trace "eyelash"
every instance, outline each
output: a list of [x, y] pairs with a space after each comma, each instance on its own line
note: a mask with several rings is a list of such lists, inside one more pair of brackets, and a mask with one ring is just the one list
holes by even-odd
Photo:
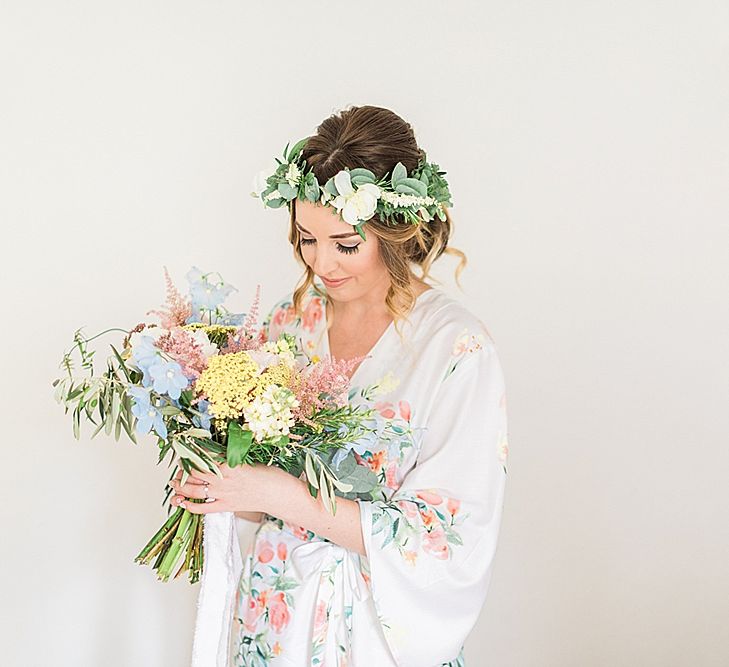
[[[338, 250], [344, 254], [353, 254], [359, 251], [359, 244], [352, 246], [345, 246], [341, 244], [336, 243]], [[301, 237], [300, 240], [301, 245], [307, 245], [315, 243], [315, 239], [308, 239]]]

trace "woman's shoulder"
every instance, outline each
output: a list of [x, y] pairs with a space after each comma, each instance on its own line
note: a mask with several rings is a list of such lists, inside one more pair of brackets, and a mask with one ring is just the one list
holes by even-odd
[[438, 288], [432, 288], [423, 292], [417, 301], [423, 300], [420, 316], [414, 324], [418, 337], [422, 337], [444, 339], [451, 339], [459, 346], [466, 344], [473, 346], [477, 344], [495, 346], [495, 341], [483, 320], [460, 301]]
[[301, 305], [301, 312], [297, 313], [294, 306], [294, 291], [289, 292], [284, 295], [272, 306], [264, 320], [262, 325], [268, 340], [275, 339], [282, 333], [291, 333], [302, 329], [311, 333], [315, 330], [324, 315], [324, 300], [312, 285], [305, 293]]

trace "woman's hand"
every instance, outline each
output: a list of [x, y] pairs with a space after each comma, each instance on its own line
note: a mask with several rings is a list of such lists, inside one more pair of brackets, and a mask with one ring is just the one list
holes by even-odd
[[[271, 500], [275, 498], [284, 482], [282, 476], [291, 477], [291, 475], [278, 468], [261, 464], [243, 465], [230, 468], [224, 463], [219, 466], [223, 479], [213, 473], [192, 472], [183, 486], [180, 482], [182, 474], [181, 470], [169, 484], [176, 493], [170, 499], [172, 506], [181, 506], [193, 513], [202, 514], [225, 511], [242, 512], [269, 512], [271, 505]], [[215, 499], [202, 503], [190, 502], [194, 499]]]

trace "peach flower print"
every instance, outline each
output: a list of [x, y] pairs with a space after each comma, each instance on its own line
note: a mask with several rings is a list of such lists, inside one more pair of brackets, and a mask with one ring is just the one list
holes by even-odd
[[423, 523], [425, 527], [429, 527], [437, 524], [437, 518], [431, 509], [425, 510], [420, 510], [420, 515]]
[[284, 597], [284, 592], [281, 591], [274, 594], [268, 601], [269, 622], [274, 630], [279, 633], [286, 627], [290, 619], [290, 613]]
[[384, 450], [382, 450], [372, 454], [372, 456], [369, 462], [370, 468], [375, 472], [379, 472], [383, 465], [385, 461], [386, 454]]
[[447, 508], [449, 513], [454, 517], [458, 511], [460, 507], [460, 499], [448, 498], [447, 503]]
[[255, 632], [257, 624], [265, 609], [266, 596], [266, 592], [264, 591], [257, 600], [250, 596], [248, 599], [243, 619], [243, 626], [250, 632]]
[[277, 641], [272, 648], [272, 651], [275, 656], [280, 656], [283, 650], [279, 642]]
[[396, 414], [393, 408], [393, 404], [389, 402], [379, 402], [374, 404], [374, 409], [378, 411], [380, 415], [388, 419], [394, 418]]
[[272, 323], [278, 327], [282, 327], [292, 322], [295, 318], [295, 310], [292, 303], [286, 307], [281, 307], [275, 311], [271, 319]]
[[315, 632], [319, 631], [323, 627], [327, 617], [326, 610], [326, 604], [323, 600], [318, 603], [315, 614], [314, 625], [314, 630]]
[[258, 558], [259, 562], [263, 563], [267, 563], [271, 561], [274, 556], [274, 552], [271, 544], [268, 540], [264, 540], [259, 543], [258, 550]]
[[388, 463], [386, 470], [386, 485], [391, 488], [396, 488], [398, 483], [397, 480], [397, 463], [395, 461]]
[[433, 505], [438, 505], [442, 503], [443, 499], [440, 495], [435, 493], [428, 490], [417, 491], [416, 496], [423, 500], [427, 503]]
[[409, 422], [411, 418], [411, 408], [409, 402], [404, 400], [399, 401], [399, 406], [400, 414], [402, 418]]
[[322, 318], [323, 312], [321, 297], [314, 297], [307, 306], [303, 312], [302, 323], [303, 328], [312, 333]]
[[405, 561], [412, 565], [416, 565], [417, 555], [418, 555], [416, 551], [406, 550], [403, 554]]
[[277, 546], [277, 554], [280, 561], [285, 561], [287, 556], [287, 545], [283, 542], [279, 542]]
[[416, 518], [418, 514], [417, 510], [415, 506], [412, 502], [402, 500], [397, 502], [398, 507], [405, 513], [406, 517], [410, 519]]
[[449, 554], [448, 544], [445, 533], [441, 526], [437, 526], [432, 530], [424, 535], [424, 540], [423, 547], [425, 551], [430, 553], [437, 558], [443, 560], [447, 559]]

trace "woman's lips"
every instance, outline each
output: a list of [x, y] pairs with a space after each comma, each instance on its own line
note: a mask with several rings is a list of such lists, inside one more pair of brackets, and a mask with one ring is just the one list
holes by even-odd
[[349, 277], [336, 280], [331, 280], [321, 277], [322, 280], [326, 286], [332, 288], [337, 287], [341, 285], [349, 279]]

